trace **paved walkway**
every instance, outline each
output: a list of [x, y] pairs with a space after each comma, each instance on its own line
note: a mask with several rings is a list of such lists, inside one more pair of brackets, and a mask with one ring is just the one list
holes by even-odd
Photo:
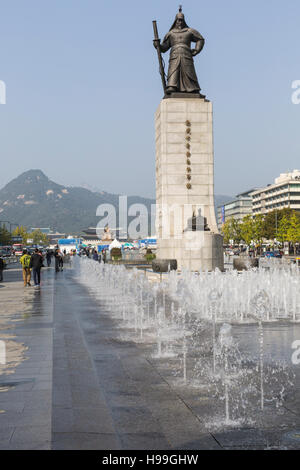
[[[176, 392], [167, 382], [164, 375], [145, 354], [146, 346], [118, 340], [114, 332], [115, 325], [89, 294], [86, 288], [75, 282], [70, 270], [55, 274], [51, 268], [43, 270], [41, 288], [23, 288], [21, 280], [21, 270], [14, 267], [5, 271], [4, 283], [0, 286], [0, 340], [5, 341], [7, 352], [7, 363], [0, 366], [0, 449], [143, 449], [150, 450], [184, 449], [265, 448], [281, 441], [276, 433], [263, 433], [258, 430], [240, 430], [216, 434], [207, 434], [193, 407], [189, 402], [190, 398]], [[196, 390], [194, 398], [199, 405], [201, 398]], [[288, 446], [299, 446], [296, 442]]]
[[4, 341], [6, 346], [6, 364], [0, 366], [0, 449], [51, 449], [51, 444], [52, 367], [53, 317], [53, 278], [46, 276], [42, 289], [37, 289], [23, 286], [21, 270], [14, 266], [4, 271], [4, 282], [0, 284], [0, 340]]

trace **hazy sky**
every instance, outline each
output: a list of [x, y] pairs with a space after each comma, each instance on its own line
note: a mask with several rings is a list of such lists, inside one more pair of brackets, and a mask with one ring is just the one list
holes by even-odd
[[[166, 0], [117, 0], [113, 1], [87, 0], [0, 0], [0, 79], [7, 85], [7, 105], [0, 104], [1, 187], [24, 170], [40, 168], [54, 181], [70, 185], [88, 184], [110, 192], [155, 196], [154, 113], [162, 97], [162, 91], [156, 53], [152, 45], [152, 20], [157, 18], [160, 37], [168, 31], [178, 10], [178, 1]], [[188, 25], [200, 31], [206, 40], [205, 49], [194, 59], [201, 89], [214, 104], [215, 176], [215, 193], [230, 195], [269, 183], [282, 172], [300, 167], [300, 106], [291, 103], [292, 82], [300, 78], [300, 0], [254, 0], [246, 2], [239, 0], [188, 0], [182, 4]]]

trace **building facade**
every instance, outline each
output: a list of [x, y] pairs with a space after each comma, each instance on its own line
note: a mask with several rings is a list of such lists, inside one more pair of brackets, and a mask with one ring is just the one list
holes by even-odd
[[281, 174], [277, 179], [276, 177], [274, 184], [271, 184], [264, 188], [255, 190], [251, 193], [252, 199], [252, 212], [253, 216], [260, 214], [266, 214], [272, 211], [287, 208], [298, 211], [300, 212], [300, 170], [294, 170], [293, 172]]
[[251, 193], [255, 190], [251, 189], [250, 191], [244, 192], [237, 195], [235, 199], [217, 208], [217, 220], [219, 231], [225, 222], [229, 219], [233, 217], [234, 219], [241, 220], [246, 216], [252, 213], [252, 200]]

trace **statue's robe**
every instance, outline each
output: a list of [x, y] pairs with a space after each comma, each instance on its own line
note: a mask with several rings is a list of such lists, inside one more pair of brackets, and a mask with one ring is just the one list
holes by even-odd
[[200, 87], [197, 78], [195, 70], [191, 46], [192, 41], [196, 43], [195, 49], [198, 54], [201, 51], [204, 45], [204, 39], [199, 32], [191, 28], [188, 27], [183, 29], [171, 29], [166, 35], [161, 45], [161, 51], [165, 52], [171, 49], [170, 53], [168, 74], [167, 81], [167, 87], [175, 87], [177, 92], [181, 92], [196, 93], [200, 91]]

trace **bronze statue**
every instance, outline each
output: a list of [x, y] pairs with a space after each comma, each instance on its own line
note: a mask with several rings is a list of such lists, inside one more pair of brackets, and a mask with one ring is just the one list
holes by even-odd
[[[165, 52], [171, 49], [170, 53], [168, 74], [167, 79], [167, 83], [165, 82], [162, 62], [162, 58], [160, 61], [160, 71], [162, 78], [165, 93], [171, 97], [173, 93], [184, 93], [195, 94], [201, 97], [200, 93], [200, 88], [195, 71], [193, 57], [200, 53], [204, 46], [205, 40], [199, 32], [191, 28], [186, 24], [184, 15], [180, 6], [179, 11], [172, 26], [161, 44], [157, 31], [156, 22], [153, 22], [155, 37], [153, 43], [158, 52], [160, 58], [160, 52]], [[195, 42], [195, 48], [191, 49], [191, 42]]]

